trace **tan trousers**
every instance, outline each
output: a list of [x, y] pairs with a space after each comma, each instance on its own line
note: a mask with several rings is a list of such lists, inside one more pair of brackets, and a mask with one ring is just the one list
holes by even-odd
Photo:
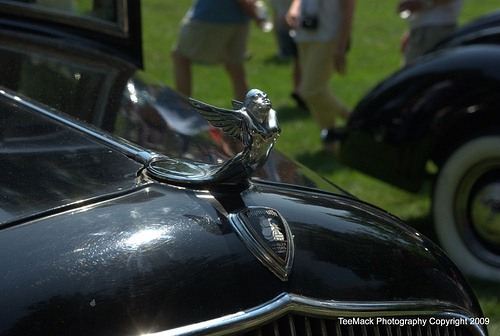
[[301, 72], [300, 95], [305, 100], [314, 119], [322, 129], [335, 127], [337, 117], [341, 117], [345, 119], [349, 113], [348, 109], [333, 93], [330, 86], [330, 79], [334, 72], [334, 53], [336, 45], [335, 41], [324, 42], [322, 41], [316, 41], [312, 42], [302, 42], [298, 43], [298, 58]]

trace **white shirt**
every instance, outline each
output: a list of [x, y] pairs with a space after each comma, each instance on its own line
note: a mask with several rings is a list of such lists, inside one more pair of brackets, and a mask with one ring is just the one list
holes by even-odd
[[301, 0], [301, 6], [299, 20], [301, 23], [301, 18], [305, 15], [316, 15], [318, 18], [318, 29], [309, 29], [301, 27], [299, 22], [299, 27], [296, 27], [296, 34], [295, 41], [298, 42], [321, 41], [330, 41], [337, 36], [341, 22], [341, 17], [342, 13], [340, 1], [338, 0]]
[[453, 25], [457, 24], [459, 14], [462, 6], [463, 0], [454, 0], [456, 1], [449, 2], [445, 4], [437, 5], [430, 8], [413, 13], [408, 19], [410, 28], [412, 29], [421, 27], [426, 26], [434, 26]]

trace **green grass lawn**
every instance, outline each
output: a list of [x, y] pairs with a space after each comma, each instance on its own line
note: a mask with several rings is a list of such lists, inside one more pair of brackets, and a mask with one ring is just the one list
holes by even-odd
[[[273, 107], [278, 111], [283, 133], [276, 145], [278, 149], [316, 171], [357, 196], [397, 215], [428, 236], [434, 238], [431, 227], [429, 186], [416, 194], [408, 193], [343, 166], [334, 155], [323, 153], [319, 136], [319, 130], [307, 112], [296, 108], [290, 96], [292, 89], [291, 63], [275, 58], [276, 46], [273, 33], [264, 33], [253, 24], [248, 49], [252, 57], [246, 62], [247, 74], [251, 87], [261, 89], [269, 95], [273, 102]], [[347, 76], [342, 77], [336, 76], [331, 81], [332, 89], [352, 109], [363, 95], [379, 81], [399, 68], [401, 57], [399, 50], [399, 39], [407, 24], [395, 12], [396, 0], [357, 0], [356, 11]], [[142, 0], [144, 29], [143, 33], [145, 64], [146, 70], [169, 85], [173, 87], [173, 67], [170, 51], [175, 41], [179, 22], [190, 6], [191, 0]], [[222, 66], [194, 66], [193, 97], [211, 104], [229, 108], [233, 95], [231, 86]], [[500, 285], [470, 279], [480, 300], [485, 315], [493, 321], [489, 329], [491, 335], [500, 335]], [[464, 23], [476, 17], [500, 7], [498, 0], [465, 0], [460, 22]]]

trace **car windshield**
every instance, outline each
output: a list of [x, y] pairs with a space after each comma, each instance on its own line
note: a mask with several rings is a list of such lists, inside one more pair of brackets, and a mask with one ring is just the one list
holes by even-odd
[[211, 163], [220, 163], [232, 157], [243, 149], [242, 144], [230, 138], [219, 129], [211, 127], [191, 106], [187, 100], [160, 82], [141, 71], [137, 71], [126, 83], [121, 99], [121, 103], [116, 113], [111, 119], [109, 115], [103, 118], [113, 122], [107, 130], [114, 134], [147, 148], [157, 151], [172, 157], [184, 158]]
[[225, 160], [241, 150], [241, 144], [224, 135], [220, 130], [212, 128], [190, 105], [187, 100], [144, 72], [117, 58], [110, 57], [104, 54], [88, 53], [76, 48], [70, 49], [63, 45], [47, 47], [42, 40], [35, 43], [22, 35], [16, 36], [5, 35], [0, 50], [0, 56], [9, 66], [0, 68], [0, 85], [33, 99], [137, 144], [169, 156], [182, 157], [213, 163]]

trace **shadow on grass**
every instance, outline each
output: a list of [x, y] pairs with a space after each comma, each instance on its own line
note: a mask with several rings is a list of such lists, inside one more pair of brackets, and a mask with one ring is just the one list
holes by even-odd
[[[496, 302], [500, 303], [500, 282], [496, 282], [485, 280], [474, 278], [469, 279], [471, 285], [474, 289], [477, 295], [495, 299]], [[500, 309], [498, 313], [500, 316]]]
[[278, 113], [279, 122], [282, 124], [296, 120], [305, 119], [303, 118], [311, 117], [307, 109], [283, 105], [275, 108]]
[[285, 66], [289, 66], [293, 65], [294, 59], [293, 57], [287, 57], [275, 55], [273, 55], [265, 59], [264, 64], [268, 65], [273, 64], [271, 65]]
[[[317, 172], [321, 175], [327, 175], [335, 171], [351, 169], [341, 163], [338, 153], [330, 153], [323, 151], [319, 151], [317, 152], [307, 152], [298, 156], [297, 160], [313, 170]], [[328, 157], [330, 159], [325, 159]]]

